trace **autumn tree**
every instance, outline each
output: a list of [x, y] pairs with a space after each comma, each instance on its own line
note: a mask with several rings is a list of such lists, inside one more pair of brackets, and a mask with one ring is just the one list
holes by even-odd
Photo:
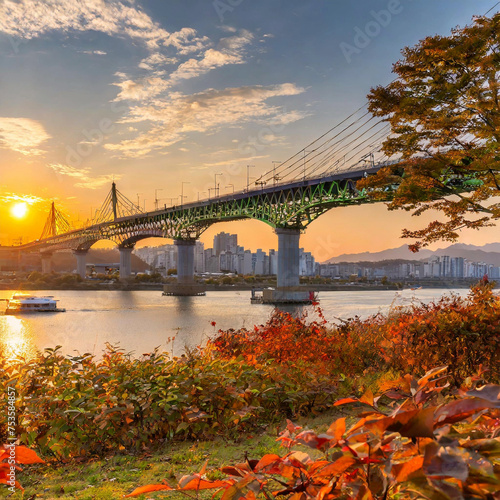
[[387, 191], [393, 189], [389, 209], [405, 209], [417, 216], [433, 208], [445, 215], [422, 229], [414, 231], [404, 230], [403, 237], [416, 238], [417, 242], [409, 247], [414, 251], [435, 241], [442, 240], [455, 241], [458, 237], [458, 231], [463, 228], [477, 229], [494, 224], [495, 220], [500, 218], [500, 203], [494, 198], [500, 195], [500, 130], [499, 97], [500, 43], [500, 13], [490, 17], [479, 17], [474, 19], [471, 25], [453, 30], [449, 36], [431, 36], [402, 51], [403, 58], [392, 66], [397, 77], [390, 85], [372, 88], [368, 96], [370, 112], [391, 124], [391, 133], [381, 148], [387, 155], [402, 158], [399, 163], [382, 168], [378, 173], [359, 182], [359, 187], [368, 189], [370, 196], [380, 199], [387, 198]]

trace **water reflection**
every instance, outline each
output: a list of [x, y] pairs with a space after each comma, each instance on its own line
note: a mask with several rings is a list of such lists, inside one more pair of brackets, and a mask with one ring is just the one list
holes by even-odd
[[[178, 357], [185, 351], [185, 347], [190, 348], [205, 344], [207, 339], [216, 335], [218, 330], [238, 329], [244, 327], [250, 329], [255, 325], [265, 324], [273, 310], [273, 306], [262, 304], [250, 304], [250, 292], [209, 292], [203, 297], [167, 297], [156, 291], [67, 291], [59, 290], [43, 292], [58, 297], [60, 306], [66, 308], [66, 313], [48, 314], [34, 314], [16, 317], [0, 315], [0, 351], [8, 350], [11, 356], [28, 355], [35, 352], [35, 345], [40, 350], [62, 344], [64, 354], [84, 353], [89, 352], [99, 357], [107, 342], [137, 356], [152, 351], [157, 347]], [[356, 291], [352, 292], [322, 292], [320, 296], [320, 306], [328, 321], [358, 315], [362, 317], [386, 311], [395, 301], [395, 291]], [[426, 302], [441, 297], [445, 290], [419, 290], [415, 292], [400, 292], [397, 297], [398, 305], [415, 293], [417, 298]], [[284, 306], [284, 310], [298, 316], [306, 312], [308, 322], [318, 318], [312, 307]], [[0, 299], [10, 297], [14, 291], [0, 291]]]
[[22, 358], [28, 360], [34, 358], [37, 351], [31, 326], [29, 322], [13, 316], [2, 316], [0, 323], [0, 351], [6, 358], [10, 360]]

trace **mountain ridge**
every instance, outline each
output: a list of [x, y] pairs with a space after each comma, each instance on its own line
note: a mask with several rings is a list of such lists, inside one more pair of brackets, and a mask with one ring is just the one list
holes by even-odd
[[377, 262], [387, 260], [401, 260], [418, 261], [427, 260], [434, 256], [442, 256], [447, 255], [451, 257], [462, 257], [470, 261], [477, 262], [483, 262], [490, 265], [500, 266], [500, 243], [491, 243], [480, 246], [468, 244], [457, 243], [443, 248], [433, 250], [424, 249], [416, 253], [409, 252], [407, 244], [399, 247], [376, 252], [367, 252], [344, 254], [332, 257], [322, 264], [347, 262], [351, 263], [358, 262]]

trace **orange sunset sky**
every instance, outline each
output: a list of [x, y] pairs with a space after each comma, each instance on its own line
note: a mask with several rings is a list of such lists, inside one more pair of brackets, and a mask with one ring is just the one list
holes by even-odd
[[[52, 200], [78, 227], [100, 207], [114, 178], [121, 193], [150, 212], [154, 207], [155, 191], [161, 205], [178, 201], [183, 180], [188, 202], [207, 195], [218, 173], [221, 194], [244, 188], [249, 163], [252, 178], [272, 168], [273, 162], [284, 161], [363, 104], [371, 87], [392, 81], [391, 66], [400, 56], [400, 50], [431, 34], [448, 34], [451, 28], [469, 23], [474, 15], [483, 15], [496, 4], [492, 1], [444, 0], [362, 0], [355, 2], [286, 0], [233, 2], [221, 10], [213, 1], [117, 0], [50, 0], [45, 2], [0, 0], [0, 245], [9, 245], [39, 238]], [[320, 261], [342, 253], [377, 251], [402, 245], [401, 228], [420, 228], [437, 215], [413, 218], [406, 212], [388, 212], [383, 204], [334, 209], [309, 226], [300, 243]], [[251, 250], [277, 248], [277, 237], [269, 226], [255, 220], [213, 225], [201, 238], [210, 247], [215, 233], [222, 231], [238, 233], [240, 244]], [[478, 244], [500, 241], [500, 227], [462, 233], [460, 242]], [[362, 40], [358, 36], [371, 24], [372, 34]], [[158, 244], [166, 240], [143, 240], [139, 245]], [[391, 17], [382, 16], [391, 3]], [[346, 46], [356, 49], [346, 53]]]

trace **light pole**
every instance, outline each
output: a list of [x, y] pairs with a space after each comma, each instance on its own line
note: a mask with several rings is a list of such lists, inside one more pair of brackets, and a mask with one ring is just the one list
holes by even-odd
[[212, 192], [210, 191], [217, 189], [215, 188], [208, 188], [208, 198], [210, 202], [211, 196], [210, 192]]
[[158, 210], [158, 200], [159, 202], [157, 195], [157, 194], [158, 191], [162, 191], [164, 189], [155, 189], [155, 210]]
[[308, 154], [313, 152], [317, 150], [308, 150], [304, 149], [303, 152], [304, 153], [303, 160], [303, 179], [305, 182], [306, 176], [306, 160], [305, 162], [306, 153], [308, 153]]
[[224, 174], [220, 173], [219, 174], [215, 174], [215, 196], [218, 196], [218, 191], [217, 186], [218, 188], [217, 181], [217, 176], [221, 176]]
[[275, 185], [279, 179], [279, 178], [276, 174], [276, 164], [280, 164], [283, 162], [277, 161], [272, 161], [273, 167], [273, 185]]
[[140, 210], [140, 204], [139, 195], [143, 193], [137, 193], [137, 208], [139, 212]]
[[146, 212], [146, 199], [143, 199], [143, 211]]
[[250, 180], [249, 174], [250, 168], [254, 168], [256, 166], [254, 165], [247, 165], [247, 194], [249, 191], [249, 178]]
[[181, 210], [183, 205], [184, 199], [183, 191], [184, 189], [184, 184], [188, 184], [191, 182], [186, 181], [182, 181], [181, 186]]

